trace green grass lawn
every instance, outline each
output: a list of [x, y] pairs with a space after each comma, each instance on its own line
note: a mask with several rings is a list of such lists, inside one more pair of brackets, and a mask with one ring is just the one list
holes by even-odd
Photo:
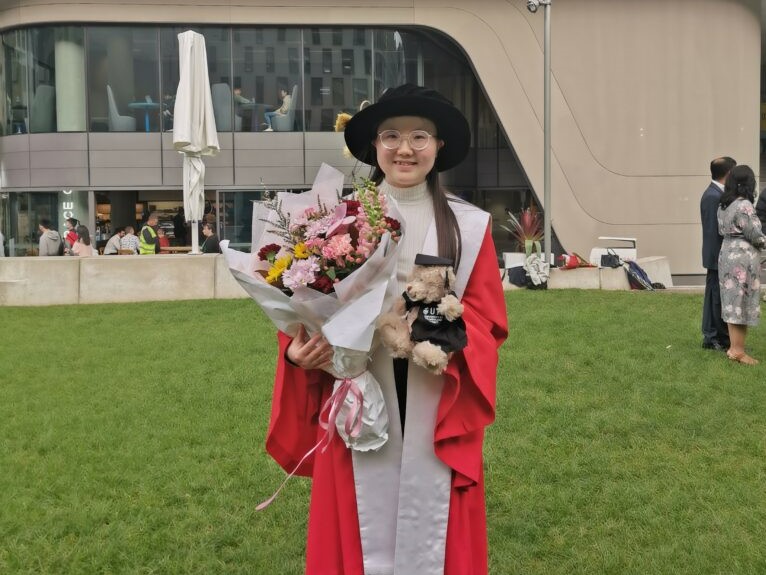
[[[274, 330], [252, 301], [240, 300], [0, 309], [0, 574], [302, 574], [309, 481], [295, 478], [271, 508], [257, 514], [253, 508], [274, 490], [284, 474], [263, 452], [274, 363]], [[511, 331], [501, 355], [497, 421], [487, 434], [486, 455], [491, 574], [766, 574], [766, 368], [735, 365], [721, 353], [700, 349], [701, 296], [661, 293], [561, 291], [514, 291], [507, 297]], [[766, 360], [766, 337], [756, 328], [747, 344], [754, 356]]]

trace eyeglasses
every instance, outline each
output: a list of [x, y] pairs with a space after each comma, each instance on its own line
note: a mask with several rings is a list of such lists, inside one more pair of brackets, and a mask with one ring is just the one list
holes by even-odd
[[[429, 133], [423, 130], [414, 130], [409, 133], [406, 138], [411, 149], [418, 151], [424, 150], [429, 145], [430, 140], [433, 136]], [[397, 130], [383, 130], [378, 135], [379, 139], [383, 147], [389, 150], [395, 150], [399, 148], [402, 142], [403, 138], [402, 134]]]

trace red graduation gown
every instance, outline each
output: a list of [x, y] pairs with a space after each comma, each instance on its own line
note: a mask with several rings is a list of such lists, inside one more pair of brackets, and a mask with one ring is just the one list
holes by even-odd
[[[439, 405], [434, 436], [434, 452], [452, 471], [449, 518], [447, 528], [445, 575], [487, 575], [487, 542], [482, 453], [484, 428], [494, 420], [497, 350], [507, 336], [507, 316], [494, 245], [488, 228], [462, 299], [469, 345], [461, 352], [454, 354], [445, 373], [445, 383]], [[313, 477], [308, 530], [306, 575], [363, 575], [363, 564], [351, 454], [338, 434], [324, 453], [315, 452], [298, 470], [298, 474]], [[333, 377], [320, 370], [303, 370], [284, 362], [284, 353], [291, 339], [279, 332], [279, 350], [271, 417], [266, 443], [267, 452], [289, 473], [304, 455], [315, 445], [322, 431], [317, 422], [320, 408], [332, 391]]]

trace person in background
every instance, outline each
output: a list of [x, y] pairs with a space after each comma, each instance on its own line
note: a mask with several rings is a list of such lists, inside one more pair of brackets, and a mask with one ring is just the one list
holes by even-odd
[[159, 241], [157, 232], [158, 226], [158, 218], [157, 214], [153, 212], [149, 216], [139, 235], [139, 255], [147, 255], [159, 253]]
[[72, 218], [68, 218], [65, 220], [65, 224], [67, 231], [64, 237], [65, 249], [65, 254], [71, 255], [70, 251], [76, 242], [77, 238], [76, 228], [79, 223], [78, 219]]
[[58, 256], [63, 254], [62, 239], [58, 231], [51, 229], [51, 221], [47, 218], [41, 218], [38, 228], [40, 233], [38, 256]]
[[233, 94], [234, 100], [236, 104], [246, 104], [251, 103], [251, 100], [244, 96], [243, 96], [241, 87], [234, 87]]
[[164, 229], [160, 227], [157, 231], [160, 250], [164, 247], [170, 247], [170, 240], [167, 236]]
[[[766, 230], [766, 188], [763, 189], [759, 195], [755, 208], [757, 216], [761, 222], [762, 230]], [[763, 269], [766, 263], [766, 259], [762, 252], [761, 259], [761, 268]], [[762, 297], [763, 301], [766, 301], [766, 293], [764, 293]]]
[[285, 87], [281, 87], [279, 91], [282, 102], [281, 107], [274, 111], [265, 113], [264, 115], [267, 128], [263, 131], [273, 131], [272, 121], [273, 117], [286, 115], [292, 105], [291, 98]]
[[717, 213], [727, 176], [736, 165], [736, 161], [729, 157], [721, 157], [713, 160], [710, 165], [711, 181], [701, 198], [700, 209], [702, 228], [702, 262], [707, 271], [703, 304], [702, 327], [703, 339], [702, 348], [723, 351], [727, 350], [730, 344], [728, 329], [721, 317], [721, 298], [719, 288], [719, 274], [718, 269], [719, 255], [723, 238], [719, 233]]
[[215, 232], [214, 224], [207, 222], [202, 226], [202, 233], [205, 239], [201, 247], [201, 253], [221, 253], [218, 237]]
[[766, 188], [760, 192], [755, 207], [756, 214], [762, 225], [762, 230], [766, 228]]
[[117, 255], [119, 250], [121, 247], [121, 241], [125, 234], [125, 227], [118, 227], [115, 233], [108, 241], [104, 249], [104, 255]]
[[179, 245], [182, 246], [186, 245], [187, 235], [187, 227], [183, 207], [178, 207], [177, 213], [173, 216], [174, 236]]
[[125, 250], [132, 250], [134, 255], [138, 254], [139, 250], [140, 243], [138, 237], [134, 234], [134, 230], [133, 226], [126, 226], [124, 236], [120, 240], [120, 249]]
[[718, 212], [719, 231], [723, 238], [718, 264], [722, 312], [722, 319], [727, 323], [731, 344], [727, 352], [729, 359], [744, 364], [753, 365], [759, 362], [745, 352], [745, 343], [748, 327], [758, 325], [760, 316], [760, 250], [766, 246], [766, 240], [753, 205], [756, 182], [753, 170], [744, 164], [732, 169], [726, 181]]
[[174, 94], [166, 94], [163, 95], [162, 102], [162, 114], [163, 126], [165, 131], [172, 131], [173, 127], [175, 98]]
[[71, 251], [73, 255], [84, 257], [95, 255], [95, 253], [91, 243], [89, 231], [87, 227], [83, 225], [77, 225], [76, 231], [78, 238], [74, 245], [72, 247]]

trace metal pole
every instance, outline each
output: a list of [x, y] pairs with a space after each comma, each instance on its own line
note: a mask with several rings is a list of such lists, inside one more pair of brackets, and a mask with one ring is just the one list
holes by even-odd
[[200, 254], [199, 245], [199, 222], [197, 221], [190, 222], [191, 226], [192, 237], [191, 244], [191, 254]]
[[544, 214], [544, 231], [545, 261], [550, 264], [552, 250], [551, 227], [551, 217], [552, 213], [551, 202], [551, 89], [551, 57], [550, 34], [550, 20], [551, 0], [548, 0], [544, 5]]

